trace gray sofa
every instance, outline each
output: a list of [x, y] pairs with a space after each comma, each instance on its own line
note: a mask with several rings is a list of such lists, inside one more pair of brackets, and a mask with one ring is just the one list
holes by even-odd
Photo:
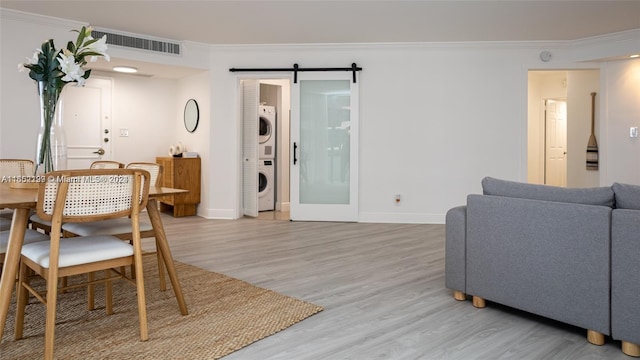
[[483, 195], [468, 195], [466, 205], [449, 210], [446, 217], [446, 286], [453, 290], [455, 299], [464, 300], [470, 294], [475, 307], [484, 307], [487, 300], [512, 307], [586, 329], [589, 342], [600, 345], [604, 344], [606, 335], [622, 342], [624, 353], [640, 357], [640, 223], [640, 186], [616, 184], [610, 187], [575, 189], [512, 182], [487, 177], [482, 181]]

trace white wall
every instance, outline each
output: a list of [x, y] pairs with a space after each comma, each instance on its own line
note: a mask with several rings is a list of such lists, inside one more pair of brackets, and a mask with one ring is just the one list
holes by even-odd
[[595, 106], [595, 131], [598, 142], [602, 140], [601, 126], [603, 119], [599, 113], [602, 103], [599, 80], [600, 76], [599, 71], [569, 71], [567, 77], [567, 187], [595, 187], [600, 186], [599, 173], [603, 171], [602, 160], [597, 171], [586, 169], [586, 150], [591, 131], [591, 109], [592, 105], [591, 96], [592, 91], [596, 93]]
[[[107, 74], [113, 81], [112, 116], [111, 133], [113, 160], [124, 163], [137, 162], [155, 162], [156, 156], [166, 156], [167, 150], [171, 143], [167, 129], [174, 128], [176, 120], [175, 116], [177, 105], [175, 100], [177, 95], [177, 80], [142, 78], [137, 76], [127, 75]], [[119, 137], [119, 129], [128, 129], [129, 137]]]
[[600, 111], [600, 119], [604, 119], [601, 126], [601, 136], [602, 140], [598, 146], [602, 148], [601, 159], [601, 183], [606, 185], [616, 182], [623, 182], [640, 185], [640, 146], [638, 138], [629, 138], [629, 127], [640, 127], [640, 59], [620, 61], [613, 61], [605, 64], [603, 72], [606, 91], [601, 91], [601, 96], [606, 109]]
[[[208, 68], [208, 75], [181, 81], [131, 84], [127, 96], [134, 97], [124, 105], [113, 103], [120, 114], [137, 114], [135, 121], [146, 122], [145, 127], [157, 130], [156, 140], [149, 136], [155, 155], [164, 155], [169, 142], [178, 137], [182, 119], [179, 115], [191, 91], [210, 91], [199, 104], [208, 109], [209, 130], [186, 140], [203, 151], [203, 171], [208, 194], [198, 210], [205, 217], [233, 218], [239, 215], [241, 180], [241, 139], [237, 91], [239, 78], [249, 75], [229, 72], [231, 67], [288, 67], [296, 63], [306, 67], [346, 67], [355, 62], [364, 68], [360, 75], [360, 221], [442, 223], [449, 207], [465, 203], [467, 194], [481, 192], [480, 181], [484, 175], [527, 182], [527, 74], [529, 69], [602, 68], [600, 93], [605, 99], [601, 110], [603, 159], [602, 183], [614, 181], [640, 182], [637, 142], [628, 140], [628, 124], [638, 123], [638, 61], [587, 63], [583, 61], [637, 51], [640, 30], [615, 35], [629, 40], [616, 42], [614, 49], [606, 36], [587, 42], [565, 43], [468, 43], [422, 44], [209, 46], [205, 52], [198, 45], [182, 59], [170, 58], [172, 62], [182, 61], [187, 66]], [[32, 53], [34, 45], [42, 41], [42, 34], [54, 34], [66, 38], [68, 29], [76, 27], [76, 23], [68, 22], [64, 26], [30, 23], [3, 17], [0, 26], [2, 36], [0, 98], [0, 156], [7, 157], [34, 151], [38, 114], [35, 88], [26, 75], [15, 72], [16, 64]], [[161, 62], [170, 60], [138, 51], [114, 50], [119, 56]], [[548, 48], [554, 53], [554, 60], [542, 64], [537, 55]], [[155, 110], [150, 102], [157, 98], [167, 102]], [[394, 194], [402, 194], [402, 205], [395, 205]], [[291, 73], [268, 74], [287, 79]], [[120, 80], [115, 92], [124, 86], [126, 80]], [[134, 101], [140, 95], [145, 99], [139, 109], [140, 101]], [[144, 117], [150, 110], [155, 117]], [[114, 99], [122, 99], [122, 95], [114, 94]], [[209, 139], [200, 138], [206, 132]]]
[[[201, 200], [197, 210], [199, 215], [209, 217], [208, 210], [210, 207], [210, 191], [218, 186], [210, 181], [210, 174], [214, 171], [211, 166], [210, 138], [212, 130], [210, 121], [211, 117], [210, 104], [211, 104], [210, 85], [210, 77], [208, 71], [203, 73], [195, 75], [182, 79], [178, 83], [178, 94], [177, 98], [178, 104], [174, 119], [173, 130], [169, 135], [169, 144], [180, 142], [191, 152], [197, 152], [201, 158]], [[184, 126], [184, 107], [188, 99], [195, 99], [199, 108], [199, 122], [197, 128], [193, 133], [189, 133]]]

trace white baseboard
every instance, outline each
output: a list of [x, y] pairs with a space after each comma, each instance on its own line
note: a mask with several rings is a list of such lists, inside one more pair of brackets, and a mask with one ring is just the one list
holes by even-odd
[[[365, 223], [397, 223], [420, 224], [445, 224], [446, 214], [409, 213], [392, 213], [370, 212], [360, 212], [358, 222]], [[221, 219], [230, 220], [237, 219], [236, 211], [232, 209], [204, 209], [198, 211], [198, 216], [208, 219]], [[290, 211], [290, 203], [282, 203], [279, 211]]]
[[198, 211], [198, 215], [204, 218], [209, 219], [221, 219], [230, 220], [237, 219], [236, 211], [232, 209], [202, 209], [204, 210]]
[[285, 202], [281, 203], [276, 203], [275, 207], [276, 211], [289, 212], [290, 210], [290, 203], [288, 202]]
[[436, 214], [414, 213], [387, 213], [365, 212], [360, 212], [358, 222], [365, 223], [388, 223], [433, 224], [444, 224], [445, 222], [446, 214]]

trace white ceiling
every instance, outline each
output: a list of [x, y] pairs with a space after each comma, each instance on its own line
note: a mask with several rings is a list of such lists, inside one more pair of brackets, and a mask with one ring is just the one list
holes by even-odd
[[1, 0], [0, 7], [89, 23], [93, 26], [176, 40], [186, 40], [214, 44], [323, 43], [470, 41], [571, 40], [609, 33], [640, 28], [640, 1], [583, 1], [526, 1], [520, 0], [476, 1], [310, 1], [304, 0], [282, 1], [265, 0], [257, 1], [201, 1], [151, 1], [75, 0], [69, 1], [47, 0], [43, 1]]
[[541, 1], [510, 0], [492, 1], [473, 0], [469, 1], [403, 1], [331, 1], [292, 0], [288, 1], [260, 0], [256, 1], [174, 0], [115, 1], [111, 0], [30, 1], [1, 0], [0, 7], [89, 23], [95, 27], [180, 41], [185, 40], [211, 44], [353, 43], [386, 42], [514, 41], [574, 40], [604, 34], [640, 28], [640, 0], [614, 1], [569, 0]]

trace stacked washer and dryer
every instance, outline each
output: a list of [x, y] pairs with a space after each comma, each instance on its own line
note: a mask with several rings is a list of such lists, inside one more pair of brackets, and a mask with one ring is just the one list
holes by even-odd
[[269, 211], [275, 209], [275, 160], [276, 138], [276, 114], [275, 107], [262, 105], [259, 108], [259, 150], [258, 173], [258, 211]]

